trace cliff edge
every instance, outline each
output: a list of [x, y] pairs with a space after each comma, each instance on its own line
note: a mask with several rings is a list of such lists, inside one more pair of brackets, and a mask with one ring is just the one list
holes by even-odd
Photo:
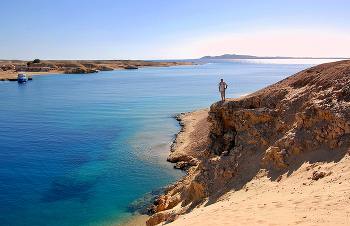
[[[147, 222], [147, 225], [155, 225], [163, 222], [170, 223], [186, 213], [192, 212], [195, 208], [199, 208], [216, 203], [228, 194], [242, 192], [252, 186], [253, 181], [262, 178], [272, 183], [282, 183], [290, 178], [295, 178], [295, 172], [303, 172], [304, 177], [297, 179], [308, 181], [303, 184], [311, 186], [313, 181], [323, 180], [327, 177], [332, 178], [331, 183], [340, 184], [346, 181], [348, 186], [350, 178], [349, 166], [350, 127], [350, 60], [319, 65], [302, 71], [268, 87], [240, 99], [231, 99], [214, 103], [210, 108], [185, 115], [179, 116], [184, 125], [183, 130], [177, 137], [172, 149], [172, 153], [169, 157], [169, 161], [178, 162], [179, 168], [188, 168], [186, 176], [178, 182], [167, 188], [164, 195], [159, 198], [152, 207], [153, 214]], [[339, 175], [333, 169], [344, 169], [349, 173], [342, 175], [342, 182]], [[333, 171], [328, 167], [321, 168], [322, 164], [332, 164]], [[342, 193], [348, 195], [350, 191], [342, 189]], [[260, 186], [261, 191], [265, 188]]]

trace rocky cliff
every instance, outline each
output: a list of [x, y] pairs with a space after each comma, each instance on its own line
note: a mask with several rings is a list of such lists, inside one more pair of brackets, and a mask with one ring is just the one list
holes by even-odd
[[[147, 225], [155, 225], [161, 222], [175, 220], [179, 215], [190, 211], [197, 206], [205, 203], [213, 203], [227, 192], [240, 190], [250, 181], [263, 173], [267, 175], [272, 181], [280, 181], [283, 175], [288, 175], [299, 168], [303, 163], [338, 162], [349, 153], [350, 140], [350, 60], [319, 65], [302, 71], [279, 82], [240, 99], [232, 99], [215, 103], [210, 108], [208, 114], [203, 110], [207, 118], [206, 122], [197, 118], [198, 124], [185, 124], [184, 128], [176, 140], [169, 160], [189, 167], [185, 178], [167, 188], [164, 195], [159, 198], [151, 208], [154, 213], [147, 222]], [[314, 180], [327, 176], [330, 173], [314, 171]], [[197, 131], [201, 131], [201, 140], [188, 140]], [[182, 115], [186, 121], [196, 121], [187, 119]]]

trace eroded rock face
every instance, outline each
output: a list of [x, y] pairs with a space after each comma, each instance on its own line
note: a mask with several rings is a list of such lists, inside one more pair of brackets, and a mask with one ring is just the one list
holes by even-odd
[[211, 146], [207, 151], [208, 156], [220, 155], [224, 152], [235, 153], [238, 147], [254, 152], [260, 149], [265, 149], [262, 164], [273, 163], [281, 167], [287, 167], [293, 159], [291, 157], [319, 147], [324, 145], [328, 148], [336, 148], [348, 144], [350, 129], [349, 112], [350, 108], [350, 61], [341, 61], [317, 66], [303, 71], [280, 82], [239, 100], [220, 102], [212, 104], [208, 119], [212, 124], [210, 131]]
[[82, 74], [93, 73], [97, 73], [98, 71], [94, 69], [91, 69], [82, 67], [80, 68], [68, 68], [65, 70], [65, 74]]
[[[304, 162], [331, 161], [338, 159], [348, 153], [350, 141], [350, 61], [340, 61], [316, 66], [298, 73], [277, 83], [241, 99], [233, 99], [214, 103], [210, 108], [207, 120], [211, 123], [207, 136], [206, 145], [200, 156], [196, 156], [197, 162], [188, 171], [185, 178], [166, 189], [165, 195], [158, 199], [158, 205], [154, 206], [155, 213], [146, 224], [154, 225], [164, 221], [173, 221], [177, 215], [187, 212], [205, 200], [214, 200], [231, 189], [240, 190], [244, 184], [258, 175], [261, 170], [278, 172], [282, 174], [298, 167]], [[270, 179], [278, 181], [278, 177]]]

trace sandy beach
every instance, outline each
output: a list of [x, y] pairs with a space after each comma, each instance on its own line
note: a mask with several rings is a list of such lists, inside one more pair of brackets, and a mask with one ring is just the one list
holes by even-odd
[[[15, 79], [17, 78], [18, 73], [12, 70], [10, 71], [0, 71], [0, 80]], [[63, 73], [62, 71], [52, 70], [54, 71], [44, 72], [25, 72], [27, 76], [31, 77], [37, 75], [54, 74], [59, 74]]]

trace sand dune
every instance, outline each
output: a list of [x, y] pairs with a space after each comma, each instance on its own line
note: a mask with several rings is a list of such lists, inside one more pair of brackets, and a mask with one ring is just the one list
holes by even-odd
[[[180, 215], [174, 222], [166, 225], [173, 226], [233, 225], [324, 225], [350, 225], [350, 158], [347, 154], [340, 162], [322, 163], [313, 164], [305, 163], [296, 171], [287, 176], [287, 172], [279, 182], [272, 181], [267, 177], [266, 172], [261, 172], [259, 176], [248, 183], [240, 191], [231, 191], [224, 195], [214, 204], [204, 203], [196, 208], [190, 213], [184, 215]], [[329, 175], [317, 180], [312, 179], [314, 172], [324, 172], [331, 175]]]

